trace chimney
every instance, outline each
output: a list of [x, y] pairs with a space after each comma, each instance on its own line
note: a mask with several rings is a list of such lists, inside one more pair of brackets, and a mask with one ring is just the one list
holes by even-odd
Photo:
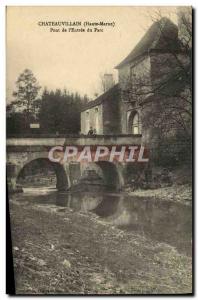
[[103, 85], [104, 92], [106, 92], [108, 90], [112, 87], [113, 87], [114, 83], [113, 74], [106, 74], [108, 73], [104, 74]]

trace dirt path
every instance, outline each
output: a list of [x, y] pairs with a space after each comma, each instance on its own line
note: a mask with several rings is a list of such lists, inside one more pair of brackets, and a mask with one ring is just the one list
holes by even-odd
[[168, 245], [154, 242], [136, 234], [125, 232], [105, 223], [93, 214], [85, 214], [72, 211], [68, 208], [62, 208], [54, 206], [33, 205], [12, 200], [10, 204], [13, 247], [16, 287], [17, 294], [54, 294], [126, 294], [191, 293], [191, 258], [178, 253], [174, 248]]

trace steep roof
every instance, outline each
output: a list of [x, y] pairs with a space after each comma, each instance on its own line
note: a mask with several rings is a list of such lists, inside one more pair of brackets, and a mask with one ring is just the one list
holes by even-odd
[[96, 106], [99, 105], [105, 101], [111, 100], [114, 99], [116, 101], [119, 97], [119, 85], [117, 84], [111, 88], [101, 95], [94, 100], [89, 102], [83, 107], [82, 111], [84, 111], [91, 108]]
[[117, 69], [122, 68], [121, 67], [130, 62], [141, 56], [151, 50], [165, 50], [169, 51], [178, 49], [179, 48], [178, 37], [178, 29], [176, 25], [166, 17], [162, 17], [159, 21], [154, 22], [139, 42], [135, 47], [123, 61], [115, 67]]

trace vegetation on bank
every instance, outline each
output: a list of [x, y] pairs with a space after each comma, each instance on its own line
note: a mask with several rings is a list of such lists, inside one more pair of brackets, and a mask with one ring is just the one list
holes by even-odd
[[155, 189], [145, 190], [141, 190], [131, 191], [130, 189], [126, 189], [127, 193], [130, 195], [146, 198], [144, 197], [154, 197], [163, 201], [168, 201], [177, 202], [186, 205], [192, 205], [192, 187], [188, 184], [184, 184], [186, 185], [174, 185], [170, 187], [159, 188]]
[[145, 178], [137, 177], [140, 178], [139, 182], [136, 180], [132, 181], [125, 186], [124, 191], [133, 196], [143, 197], [150, 197], [162, 200], [163, 201], [169, 201], [176, 202], [187, 205], [192, 205], [192, 170], [191, 165], [187, 164], [178, 168], [174, 168], [171, 173], [168, 169], [164, 169], [161, 167], [153, 168], [152, 177], [149, 182], [150, 183], [145, 182]]

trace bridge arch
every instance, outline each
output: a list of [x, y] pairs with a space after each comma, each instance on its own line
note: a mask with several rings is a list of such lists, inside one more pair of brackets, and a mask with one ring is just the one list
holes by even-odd
[[110, 190], [119, 190], [123, 187], [124, 183], [123, 173], [121, 164], [107, 161], [99, 161], [97, 162], [88, 163], [85, 165], [83, 165], [83, 169], [86, 170], [86, 169], [91, 170], [95, 170], [95, 171], [99, 176], [103, 178], [104, 183], [108, 188]]
[[47, 167], [47, 166], [53, 170], [56, 177], [56, 188], [59, 190], [67, 190], [67, 187], [68, 189], [70, 183], [69, 180], [68, 175], [63, 165], [62, 165], [58, 163], [52, 162], [47, 158], [42, 158], [38, 157], [40, 158], [36, 158], [23, 163], [18, 170], [17, 174], [16, 175], [16, 183], [18, 182], [21, 176], [23, 176], [24, 172], [27, 167], [31, 167], [31, 163], [33, 166], [35, 162], [43, 166], [43, 165]]

